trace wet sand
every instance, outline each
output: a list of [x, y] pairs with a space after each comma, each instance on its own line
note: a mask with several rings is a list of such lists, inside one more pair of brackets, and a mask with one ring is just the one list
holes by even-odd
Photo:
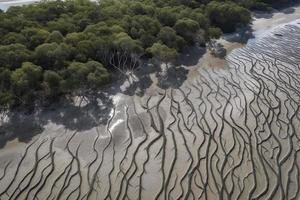
[[271, 29], [281, 24], [289, 23], [290, 22], [296, 20], [300, 18], [300, 5], [295, 5], [295, 6], [283, 9], [278, 11], [274, 11], [274, 12], [270, 14], [260, 13], [254, 13], [253, 16], [254, 21], [253, 22], [252, 28], [256, 35], [262, 34], [260, 33], [264, 31]]
[[[256, 19], [253, 23], [255, 37], [247, 45], [223, 41], [225, 46], [230, 53], [225, 60], [212, 57], [209, 51], [205, 53], [198, 60], [191, 54], [188, 58], [195, 64], [183, 65], [171, 68], [167, 71], [175, 75], [171, 77], [160, 76], [157, 68], [150, 72], [150, 82], [142, 94], [130, 90], [142, 90], [145, 76], [136, 75], [139, 80], [134, 88], [132, 82], [126, 81], [121, 85], [113, 85], [97, 97], [96, 101], [81, 101], [78, 97], [74, 105], [62, 105], [61, 109], [54, 109], [30, 116], [24, 115], [13, 116], [4, 124], [7, 129], [1, 139], [3, 143], [0, 153], [0, 199], [147, 199], [299, 199], [300, 177], [299, 144], [300, 110], [300, 70], [299, 66], [300, 30], [299, 21], [293, 21], [294, 17], [290, 17], [291, 23], [271, 30], [260, 32], [262, 24], [270, 24], [270, 19]], [[282, 18], [282, 14], [273, 14], [275, 24]], [[279, 39], [274, 33], [282, 33]], [[27, 138], [20, 137], [23, 131]], [[300, 9], [295, 9], [296, 17]], [[202, 52], [200, 48], [194, 52]], [[13, 127], [15, 122], [18, 128]]]

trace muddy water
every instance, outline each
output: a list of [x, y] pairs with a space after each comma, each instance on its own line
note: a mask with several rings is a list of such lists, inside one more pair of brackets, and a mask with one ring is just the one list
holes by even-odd
[[[187, 72], [185, 81], [178, 87], [173, 83], [169, 83], [170, 87], [159, 87], [161, 81], [180, 82], [180, 76], [176, 80], [151, 74], [152, 82], [142, 95], [128, 94], [120, 92], [103, 94], [96, 98], [97, 107], [87, 100], [80, 100], [72, 105], [30, 116], [26, 115], [11, 116], [2, 126], [7, 128], [2, 135], [3, 144], [0, 153], [0, 199], [154, 199], [299, 199], [300, 163], [299, 159], [300, 123], [299, 107], [300, 97], [300, 56], [300, 21], [294, 21], [290, 16], [291, 22], [261, 33], [255, 32], [255, 39], [248, 43], [245, 47], [233, 50], [226, 60], [215, 60], [206, 53], [195, 66], [182, 66]], [[255, 28], [258, 23], [270, 23], [270, 20], [260, 18], [253, 22]], [[175, 68], [176, 75], [185, 71], [180, 68]], [[118, 91], [115, 85], [109, 89]], [[279, 20], [274, 13], [274, 21]], [[28, 137], [21, 137], [22, 133]]]

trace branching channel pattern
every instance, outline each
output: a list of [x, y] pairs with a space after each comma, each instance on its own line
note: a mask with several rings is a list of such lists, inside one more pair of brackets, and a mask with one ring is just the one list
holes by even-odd
[[244, 48], [236, 50], [227, 58], [229, 68], [202, 68], [198, 70], [199, 75], [187, 80], [179, 89], [157, 89], [155, 94], [146, 93], [143, 97], [126, 97], [119, 101], [112, 110], [107, 125], [96, 127], [90, 131], [80, 132], [58, 129], [52, 134], [42, 134], [31, 141], [16, 159], [6, 156], [6, 162], [0, 166], [0, 200], [7, 200], [47, 200], [62, 199], [66, 200], [123, 199], [183, 199], [187, 200], [200, 199], [300, 199], [300, 73], [300, 25], [295, 23], [274, 30], [277, 34], [271, 33], [250, 43]]

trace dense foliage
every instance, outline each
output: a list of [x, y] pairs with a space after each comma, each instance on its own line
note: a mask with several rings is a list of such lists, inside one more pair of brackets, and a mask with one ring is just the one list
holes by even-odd
[[0, 12], [0, 105], [7, 107], [24, 104], [42, 103], [54, 99], [63, 94], [74, 93], [78, 94], [96, 89], [110, 81], [113, 70], [130, 66], [135, 67], [141, 59], [153, 57], [162, 62], [166, 63], [176, 59], [185, 47], [198, 43], [204, 45], [207, 39], [217, 37], [223, 32], [233, 31], [237, 26], [246, 24], [251, 20], [249, 9], [254, 8], [266, 8], [266, 5], [258, 0], [230, 1], [186, 0], [102, 0], [98, 3], [85, 0], [45, 1], [35, 4], [19, 7], [11, 7], [5, 12]]

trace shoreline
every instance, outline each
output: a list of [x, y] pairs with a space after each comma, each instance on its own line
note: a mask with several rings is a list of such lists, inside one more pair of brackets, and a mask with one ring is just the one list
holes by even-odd
[[[273, 34], [272, 29], [264, 30], [271, 35], [265, 35], [261, 32], [256, 33], [254, 38], [246, 43], [232, 43], [223, 40], [229, 53], [225, 59], [212, 58], [210, 52], [199, 48], [190, 48], [181, 64], [167, 69], [169, 77], [158, 75], [159, 67], [143, 66], [141, 70], [136, 72], [137, 80], [113, 83], [107, 86], [102, 96], [95, 95], [94, 101], [90, 102], [78, 98], [72, 105], [53, 105], [53, 110], [27, 116], [16, 113], [4, 135], [0, 135], [0, 174], [4, 174], [4, 179], [0, 181], [0, 191], [5, 191], [7, 185], [11, 186], [10, 191], [17, 191], [19, 199], [36, 199], [32, 196], [44, 199], [58, 196], [62, 199], [86, 199], [98, 199], [98, 194], [105, 194], [112, 199], [128, 198], [133, 199], [155, 199], [161, 191], [165, 191], [166, 199], [196, 196], [201, 197], [204, 191], [208, 199], [224, 199], [226, 194], [215, 192], [206, 186], [229, 188], [236, 191], [230, 196], [234, 199], [246, 199], [265, 193], [264, 198], [280, 199], [281, 194], [280, 189], [272, 189], [281, 184], [286, 188], [286, 197], [299, 193], [300, 183], [292, 180], [300, 175], [298, 168], [299, 131], [291, 128], [300, 126], [298, 101], [300, 97], [298, 93], [300, 69], [291, 70], [289, 63], [280, 63], [277, 59], [289, 57], [300, 59], [293, 51], [297, 52], [300, 48], [293, 43], [295, 36], [300, 33], [300, 23], [296, 32], [289, 34], [290, 30], [288, 25], [282, 29], [278, 26], [286, 36], [279, 40]], [[279, 174], [288, 179], [290, 183], [284, 180], [276, 180], [270, 173]], [[268, 19], [258, 19], [258, 29], [269, 23]], [[211, 177], [204, 181], [209, 173], [223, 178], [215, 180]], [[273, 164], [269, 166], [267, 172], [260, 165], [267, 162]], [[264, 154], [248, 152], [260, 152], [263, 148], [269, 151]], [[12, 198], [17, 195], [8, 191], [7, 197]], [[144, 95], [139, 96], [136, 92], [140, 87]], [[265, 61], [260, 58], [261, 52], [267, 56]], [[26, 182], [26, 189], [23, 185], [28, 175], [31, 179]], [[296, 44], [300, 44], [300, 38], [296, 36]], [[231, 170], [227, 178], [223, 175]], [[83, 198], [89, 193], [91, 197]], [[277, 164], [274, 159], [281, 160]], [[241, 182], [246, 184], [241, 188]], [[107, 122], [100, 122], [106, 118]]]
[[[217, 67], [226, 67], [227, 65], [226, 57], [230, 55], [234, 50], [245, 47], [250, 40], [255, 40], [259, 35], [263, 34], [264, 31], [269, 30], [282, 24], [293, 21], [300, 18], [300, 3], [296, 3], [290, 8], [295, 10], [293, 14], [287, 14], [278, 10], [270, 13], [268, 12], [260, 13], [261, 17], [255, 17], [255, 12], [251, 13], [253, 18], [252, 23], [248, 25], [249, 27], [245, 29], [239, 30], [233, 33], [223, 34], [220, 39], [215, 40], [219, 43], [226, 49], [227, 53], [224, 58], [220, 58], [212, 55], [210, 50], [206, 47], [201, 47], [205, 51], [199, 55], [195, 55], [196, 57], [200, 56], [197, 62], [190, 66], [185, 66], [186, 69], [193, 71], [193, 67], [194, 68], [202, 67], [207, 65]], [[107, 93], [107, 90], [109, 90], [117, 85], [122, 87], [126, 81], [120, 79], [119, 74], [115, 76], [116, 81], [109, 83], [105, 86], [103, 86], [103, 90], [96, 92], [99, 93]], [[45, 109], [42, 105], [37, 108], [38, 112], [42, 110], [51, 110], [54, 105], [66, 104], [64, 102], [70, 102], [63, 99], [54, 102], [50, 104], [51, 109]], [[17, 108], [12, 111], [15, 112], [22, 113], [27, 115], [28, 111], [28, 108]], [[251, 36], [245, 40], [244, 35], [246, 31], [251, 31]], [[189, 56], [195, 57], [189, 54], [188, 50], [181, 56], [189, 58]], [[20, 0], [20, 2], [38, 2], [40, 0]], [[265, 15], [270, 15], [268, 14], [272, 14], [271, 18], [265, 17], [267, 18], [262, 17]], [[200, 49], [201, 48], [193, 46], [188, 49], [196, 48]], [[7, 1], [10, 2], [19, 2], [18, 0]], [[0, 1], [0, 5], [4, 2]], [[29, 112], [29, 116], [33, 113]], [[279, 17], [282, 21], [278, 20]], [[76, 98], [75, 96], [70, 99]], [[285, 19], [286, 16], [290, 16]], [[181, 63], [181, 60], [178, 61]], [[272, 21], [272, 23], [269, 22]]]

